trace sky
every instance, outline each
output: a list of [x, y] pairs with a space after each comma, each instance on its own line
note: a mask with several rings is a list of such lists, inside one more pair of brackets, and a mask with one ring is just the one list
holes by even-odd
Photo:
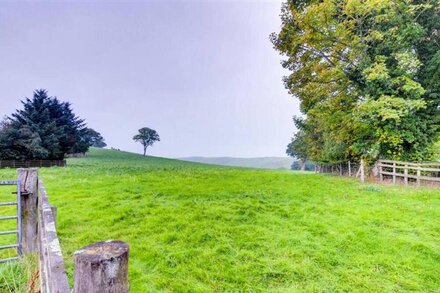
[[279, 65], [282, 58], [274, 49], [269, 40], [270, 33], [279, 31], [281, 1], [180, 1], [106, 2], [42, 2], [38, 1], [18, 2], [0, 1], [0, 116], [9, 115], [21, 106], [20, 100], [32, 96], [33, 90], [42, 88], [47, 89], [50, 95], [71, 103], [75, 113], [103, 135], [109, 147], [142, 153], [142, 146], [132, 140], [138, 129], [145, 126], [155, 129], [162, 139], [146, 152], [151, 155], [167, 157], [208, 156], [256, 157], [265, 156], [285, 156], [285, 149], [294, 131], [292, 116], [299, 114], [298, 101], [289, 95], [282, 82], [282, 77], [288, 73]]

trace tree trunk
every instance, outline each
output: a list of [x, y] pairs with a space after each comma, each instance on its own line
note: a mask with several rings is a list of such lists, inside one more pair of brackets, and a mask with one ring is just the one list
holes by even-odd
[[305, 171], [306, 167], [306, 160], [301, 160], [301, 171]]
[[146, 151], [147, 147], [144, 147], [143, 157], [144, 156], [146, 156]]
[[364, 160], [362, 159], [361, 158], [360, 169], [360, 178], [361, 182], [365, 182], [365, 172], [364, 168], [365, 168]]

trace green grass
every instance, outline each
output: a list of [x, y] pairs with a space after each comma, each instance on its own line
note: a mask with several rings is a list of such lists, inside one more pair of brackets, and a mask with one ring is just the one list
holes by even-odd
[[[69, 159], [67, 168], [51, 168], [39, 170], [49, 193], [50, 202], [58, 206], [58, 230], [70, 279], [72, 278], [74, 251], [93, 242], [110, 239], [125, 240], [130, 246], [129, 276], [132, 292], [164, 291], [169, 292], [251, 291], [256, 292], [331, 292], [335, 291], [382, 292], [416, 291], [421, 292], [440, 292], [440, 193], [438, 189], [414, 188], [361, 184], [352, 179], [301, 173], [212, 166], [151, 157], [144, 157], [123, 152], [94, 149], [86, 159]], [[1, 170], [0, 178], [15, 178], [14, 170]]]
[[29, 255], [17, 261], [4, 263], [0, 264], [0, 292], [4, 292], [25, 293], [29, 292], [28, 285], [33, 279], [35, 284], [39, 284], [35, 276], [36, 270], [38, 266], [37, 263], [37, 255]]

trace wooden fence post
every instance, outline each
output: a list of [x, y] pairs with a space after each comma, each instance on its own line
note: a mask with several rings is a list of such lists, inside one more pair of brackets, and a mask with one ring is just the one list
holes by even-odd
[[396, 164], [394, 161], [393, 166], [393, 174], [392, 176], [393, 184], [397, 183], [396, 182]]
[[378, 168], [380, 180], [380, 182], [383, 182], [383, 170], [382, 161], [379, 160], [378, 163], [379, 168], [378, 166]]
[[365, 182], [365, 178], [364, 165], [364, 161], [365, 160], [361, 159], [360, 166], [360, 178], [361, 182]]
[[348, 167], [349, 177], [353, 176], [352, 175], [351, 168], [351, 163], [352, 162], [348, 161]]
[[110, 293], [125, 293], [129, 292], [128, 273], [128, 265], [129, 249], [128, 244], [121, 241], [106, 241], [92, 244], [81, 249], [75, 252], [74, 257], [74, 293], [99, 293], [103, 292]]
[[404, 171], [404, 181], [405, 185], [408, 185], [408, 164], [405, 164]]
[[51, 205], [50, 208], [54, 219], [55, 227], [57, 223], [57, 206]]
[[421, 178], [420, 180], [421, 174], [421, 165], [419, 164], [417, 164], [417, 179], [416, 177], [417, 182], [417, 186], [420, 186], [421, 182]]
[[21, 216], [22, 228], [22, 252], [26, 254], [27, 253], [38, 252], [38, 171], [35, 167], [30, 169], [18, 169], [17, 174], [20, 181], [21, 201], [21, 208], [22, 212]]

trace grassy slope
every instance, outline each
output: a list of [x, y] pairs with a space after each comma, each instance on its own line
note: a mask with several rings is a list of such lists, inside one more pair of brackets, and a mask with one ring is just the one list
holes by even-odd
[[[88, 159], [69, 159], [69, 167], [40, 170], [52, 203], [58, 206], [58, 228], [70, 276], [74, 251], [93, 242], [108, 239], [119, 239], [130, 243], [130, 277], [132, 292], [161, 291], [273, 291], [277, 292], [308, 291], [416, 291], [431, 292], [440, 289], [440, 243], [440, 191], [432, 189], [403, 189], [398, 187], [362, 185], [351, 179], [277, 171], [217, 167], [135, 155], [116, 151], [93, 150]], [[0, 177], [11, 178], [13, 171], [2, 170]]]
[[276, 169], [285, 169], [290, 170], [294, 159], [290, 157], [267, 157], [247, 158], [225, 157], [187, 157], [185, 158], [181, 158], [181, 160], [210, 164], [229, 166], [234, 166], [255, 168]]

